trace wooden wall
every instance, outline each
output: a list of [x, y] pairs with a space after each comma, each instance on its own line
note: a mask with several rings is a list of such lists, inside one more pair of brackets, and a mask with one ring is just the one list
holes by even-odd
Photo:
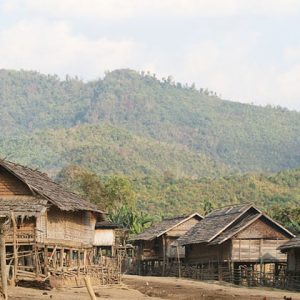
[[153, 259], [162, 258], [163, 256], [163, 246], [162, 237], [161, 237], [148, 241], [139, 241], [138, 246], [138, 254], [137, 252], [138, 259]]
[[184, 234], [195, 225], [200, 221], [194, 217], [175, 227], [166, 233], [167, 236], [177, 237], [177, 238], [183, 235]]
[[92, 245], [94, 240], [94, 236], [96, 220], [95, 216], [90, 212], [86, 212], [82, 211], [78, 212], [66, 211], [62, 211], [55, 207], [51, 207], [47, 213], [46, 236], [45, 242], [50, 243], [55, 243], [62, 242], [68, 245], [74, 245], [78, 244]]
[[115, 234], [114, 229], [96, 229], [95, 231], [94, 242], [94, 246], [114, 246], [115, 244]]
[[269, 221], [263, 218], [260, 218], [243, 230], [236, 235], [232, 242], [232, 260], [237, 261], [286, 261], [287, 257], [277, 249], [280, 245], [284, 244], [288, 239], [285, 234], [281, 230], [277, 230]]
[[7, 171], [2, 167], [0, 167], [0, 195], [8, 196], [19, 195], [32, 195], [32, 194], [28, 187], [20, 180]]
[[216, 261], [214, 262], [223, 261], [227, 261], [231, 259], [231, 241], [227, 241], [220, 245], [193, 244], [189, 245], [186, 246], [186, 257], [189, 262], [195, 262], [206, 263]]
[[260, 238], [267, 239], [274, 239], [272, 240], [281, 239], [287, 239], [287, 236], [282, 233], [284, 232], [276, 230], [268, 221], [261, 218], [257, 220], [246, 228], [238, 233], [236, 236], [237, 239], [262, 239]]
[[258, 239], [233, 239], [232, 242], [232, 261], [247, 261], [249, 262], [254, 261], [261, 262], [259, 261], [266, 262], [274, 262], [278, 261], [285, 262], [287, 258], [286, 254], [282, 253], [277, 249], [280, 245], [284, 244], [288, 240], [280, 240]]
[[287, 270], [290, 272], [295, 273], [299, 273], [300, 275], [300, 248], [293, 248], [288, 250], [288, 259]]

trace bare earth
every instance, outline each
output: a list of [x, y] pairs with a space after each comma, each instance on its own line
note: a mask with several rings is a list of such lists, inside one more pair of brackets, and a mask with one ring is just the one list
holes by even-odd
[[[132, 276], [126, 275], [124, 278], [124, 284], [118, 286], [98, 287], [94, 287], [98, 299], [121, 300], [159, 300], [166, 299], [175, 300], [222, 299], [241, 299], [245, 300], [248, 299], [252, 300], [256, 299], [267, 300], [281, 300], [285, 297], [290, 297], [294, 300], [300, 299], [300, 293], [296, 293], [272, 289], [251, 288], [251, 289], [225, 284], [203, 282], [185, 279], [181, 279], [165, 277], [150, 277]], [[50, 291], [46, 291], [30, 288], [15, 287], [9, 289], [9, 300], [31, 300], [42, 299], [65, 300], [86, 300], [90, 299], [85, 287], [79, 288], [70, 288], [54, 289]]]

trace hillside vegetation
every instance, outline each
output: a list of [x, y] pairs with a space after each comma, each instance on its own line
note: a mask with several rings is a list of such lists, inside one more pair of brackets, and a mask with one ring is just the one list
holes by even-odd
[[[139, 232], [143, 228], [139, 225], [149, 223], [149, 214], [157, 220], [164, 216], [186, 213], [196, 210], [203, 214], [216, 207], [239, 202], [254, 202], [292, 228], [299, 231], [300, 168], [300, 113], [281, 108], [261, 107], [221, 100], [214, 92], [174, 82], [171, 77], [159, 81], [155, 76], [130, 70], [118, 70], [107, 73], [103, 79], [87, 82], [67, 76], [63, 81], [56, 76], [46, 75], [35, 72], [0, 70], [0, 156], [21, 163], [44, 170], [71, 189], [81, 194], [105, 209], [110, 208], [115, 221], [125, 216], [134, 225], [131, 232]], [[112, 203], [120, 203], [125, 205], [112, 207]]]
[[0, 126], [1, 130], [0, 145], [0, 156], [41, 168], [55, 174], [65, 164], [80, 164], [97, 172], [107, 174], [118, 172], [132, 176], [141, 175], [160, 175], [171, 172], [176, 178], [199, 178], [206, 176], [226, 175], [238, 172], [273, 172], [288, 168], [294, 168], [300, 166], [300, 113], [288, 111], [282, 108], [260, 107], [221, 100], [208, 90], [196, 90], [194, 86], [188, 87], [174, 82], [171, 78], [160, 80], [151, 75], [128, 70], [118, 70], [107, 73], [103, 79], [85, 83], [78, 79], [67, 77], [62, 81], [56, 76], [44, 75], [34, 72], [0, 70]]
[[261, 175], [240, 175], [221, 177], [217, 179], [204, 178], [195, 180], [189, 179], [175, 179], [169, 176], [161, 177], [127, 178], [121, 175], [100, 177], [96, 174], [78, 166], [67, 166], [57, 175], [57, 180], [74, 191], [84, 196], [108, 211], [114, 206], [119, 207], [124, 204], [132, 210], [148, 214], [156, 221], [163, 217], [189, 213], [197, 211], [203, 215], [215, 208], [238, 203], [253, 203], [295, 232], [300, 232], [300, 210], [299, 206], [300, 192], [300, 169], [283, 171], [271, 176]]

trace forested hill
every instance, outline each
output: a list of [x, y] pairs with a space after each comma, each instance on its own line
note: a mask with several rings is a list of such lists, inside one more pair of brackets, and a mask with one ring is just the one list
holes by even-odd
[[173, 82], [171, 78], [160, 80], [151, 75], [128, 70], [118, 70], [107, 73], [105, 78], [85, 83], [77, 78], [66, 77], [63, 81], [56, 76], [45, 75], [34, 72], [0, 70], [0, 126], [1, 130], [0, 143], [0, 156], [46, 170], [55, 173], [63, 166], [69, 164], [79, 164], [100, 173], [109, 174], [118, 172], [133, 176], [146, 175], [162, 175], [170, 173], [177, 178], [186, 177], [199, 178], [203, 176], [215, 176], [237, 172], [271, 172], [300, 166], [300, 113], [280, 108], [260, 107], [221, 100], [213, 93]]

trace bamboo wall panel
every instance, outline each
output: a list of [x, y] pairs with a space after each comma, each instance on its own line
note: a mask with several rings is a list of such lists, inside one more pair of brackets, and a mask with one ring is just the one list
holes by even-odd
[[196, 218], [192, 218], [177, 226], [168, 232], [167, 233], [168, 236], [171, 236], [178, 237], [182, 235], [188, 231], [191, 228], [199, 222]]
[[95, 234], [94, 241], [94, 245], [97, 246], [113, 246], [115, 243], [115, 238], [114, 229], [96, 229]]
[[253, 240], [249, 239], [241, 240], [234, 239], [232, 242], [232, 260], [237, 261], [279, 261], [286, 261], [286, 254], [281, 253], [277, 248], [282, 244], [286, 242], [286, 240], [267, 240], [259, 239]]
[[37, 217], [36, 222], [36, 230], [37, 242], [39, 242], [43, 243], [45, 240], [46, 235], [47, 237], [47, 213], [44, 213], [44, 214]]
[[4, 168], [0, 167], [0, 195], [31, 195], [32, 193], [24, 183], [12, 175], [7, 171]]
[[236, 237], [238, 239], [257, 239], [261, 238], [274, 239], [286, 239], [286, 236], [266, 222], [260, 219], [258, 219], [253, 223], [245, 229], [238, 233]]
[[231, 256], [230, 250], [231, 246], [230, 241], [229, 241], [219, 245], [213, 245], [197, 244], [193, 244], [186, 247], [186, 256], [189, 262], [190, 261], [204, 262], [226, 260], [224, 261], [230, 260], [230, 256]]
[[52, 206], [48, 212], [47, 221], [47, 240], [54, 240], [69, 241], [86, 244], [92, 245], [94, 238], [94, 230], [96, 219], [91, 212], [79, 211], [81, 212], [72, 212], [62, 211]]

